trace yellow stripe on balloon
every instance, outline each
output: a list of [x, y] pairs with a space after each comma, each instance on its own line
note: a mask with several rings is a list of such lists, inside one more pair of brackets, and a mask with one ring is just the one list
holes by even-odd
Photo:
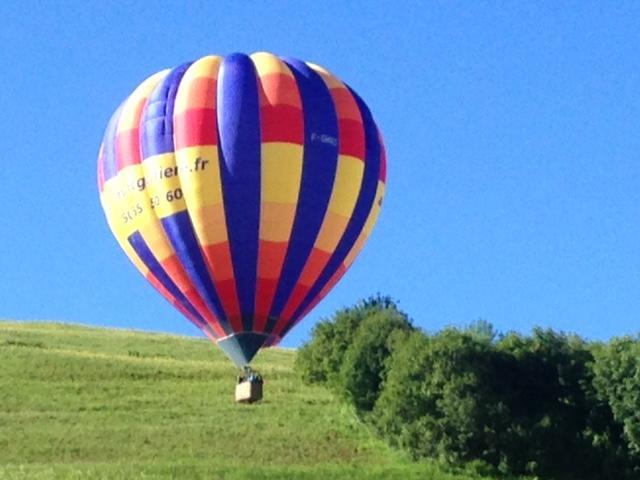
[[138, 102], [148, 96], [153, 90], [168, 73], [171, 69], [165, 69], [149, 77], [138, 86], [130, 95], [124, 105], [118, 123], [117, 132], [126, 131], [138, 127], [141, 107]]
[[323, 67], [314, 63], [306, 62], [308, 66], [322, 77], [326, 84], [329, 89], [336, 88], [345, 88], [345, 84]]
[[135, 230], [139, 230], [141, 226], [156, 221], [147, 193], [147, 188], [143, 168], [141, 164], [136, 164], [125, 167], [119, 172], [117, 176], [120, 180], [122, 189], [117, 193], [122, 196], [123, 203], [122, 205], [123, 211], [122, 216], [125, 222]]
[[336, 175], [327, 211], [324, 218], [314, 246], [328, 253], [333, 253], [346, 228], [347, 222], [342, 219], [349, 219], [353, 213], [361, 187], [364, 170], [364, 163], [359, 159], [346, 155], [339, 155]]
[[343, 266], [347, 269], [351, 266], [355, 259], [362, 249], [367, 240], [370, 235], [380, 213], [382, 200], [384, 195], [385, 185], [382, 181], [378, 181], [378, 183], [374, 203], [363, 228], [354, 245], [343, 262]]
[[217, 146], [203, 145], [181, 148], [175, 152], [176, 163], [180, 174], [180, 181], [185, 200], [188, 208], [200, 208], [223, 203], [219, 160]]
[[302, 145], [283, 142], [271, 142], [262, 144], [261, 183], [262, 187], [261, 202], [270, 202], [290, 204], [297, 203], [299, 194], [302, 174], [303, 150]]
[[188, 173], [177, 166], [174, 152], [170, 152], [149, 157], [144, 160], [143, 165], [150, 206], [154, 211], [156, 216], [161, 219], [179, 212], [183, 211], [187, 208], [183, 196], [183, 192], [181, 186], [181, 174]]
[[128, 221], [126, 214], [127, 209], [124, 196], [125, 192], [121, 185], [121, 178], [115, 176], [105, 182], [103, 191], [101, 195], [101, 202], [109, 220], [113, 230], [116, 235], [125, 239], [135, 231], [133, 223]]
[[326, 252], [331, 253], [334, 251], [347, 226], [349, 221], [349, 217], [343, 216], [330, 211], [328, 211], [323, 221], [322, 227], [315, 242], [315, 247]]
[[157, 261], [161, 262], [174, 255], [174, 251], [166, 237], [165, 233], [158, 221], [144, 225], [139, 230], [139, 231], [149, 249], [153, 254]]
[[277, 56], [266, 52], [256, 52], [256, 53], [249, 55], [255, 67], [257, 72], [260, 77], [272, 74], [284, 74], [293, 77], [293, 76], [286, 64], [280, 60]]
[[213, 92], [212, 98], [213, 104], [205, 104], [206, 97], [202, 95], [194, 94], [193, 87], [193, 80], [201, 78], [206, 78], [215, 81], [217, 78], [219, 69], [222, 62], [222, 57], [216, 56], [206, 56], [194, 62], [187, 70], [182, 77], [176, 96], [174, 107], [174, 115], [179, 114], [190, 108], [215, 108], [215, 92]]
[[201, 246], [208, 246], [220, 244], [228, 241], [228, 237], [224, 207], [222, 204], [217, 204], [198, 208], [189, 208], [188, 211], [196, 235]]
[[372, 214], [368, 217], [364, 227], [364, 231], [368, 239], [371, 233], [376, 222], [380, 212], [385, 190], [385, 183], [379, 180], [376, 192], [374, 203], [372, 207]]
[[[153, 208], [149, 194], [149, 187], [144, 168], [140, 162], [142, 158], [132, 158], [132, 164], [119, 171], [117, 176], [122, 178], [121, 185], [126, 185], [128, 189], [124, 197], [128, 216], [148, 247], [156, 260], [160, 262], [174, 255], [173, 249]], [[122, 108], [122, 112], [118, 122], [117, 133], [138, 129], [144, 103], [154, 89], [170, 70], [166, 69], [153, 75], [140, 84], [128, 98]]]
[[185, 203], [199, 243], [203, 246], [219, 244], [228, 241], [228, 237], [222, 190], [221, 177], [218, 152], [217, 146], [202, 145], [182, 148], [175, 152], [177, 165], [181, 173], [180, 181]]
[[124, 222], [123, 221], [120, 213], [122, 209], [123, 200], [118, 198], [115, 192], [118, 188], [116, 176], [104, 183], [103, 193], [100, 196], [101, 203], [106, 214], [107, 222], [112, 232], [118, 243], [129, 259], [144, 277], [150, 271], [141, 260], [128, 241], [128, 237], [133, 233], [134, 229], [132, 225]]
[[335, 213], [349, 218], [353, 212], [361, 187], [362, 180], [364, 172], [364, 162], [360, 159], [346, 155], [339, 155], [335, 181], [331, 197], [329, 203], [328, 210]]

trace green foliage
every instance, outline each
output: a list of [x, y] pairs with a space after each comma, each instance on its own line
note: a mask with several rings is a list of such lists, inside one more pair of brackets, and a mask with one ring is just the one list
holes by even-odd
[[607, 345], [603, 345], [595, 350], [596, 360], [594, 364], [595, 382], [598, 392], [611, 406], [615, 419], [623, 425], [624, 436], [628, 443], [629, 450], [640, 456], [640, 338], [625, 337], [613, 340]]
[[628, 459], [621, 444], [620, 429], [612, 417], [609, 405], [598, 398], [594, 387], [591, 367], [593, 360], [591, 349], [581, 338], [536, 328], [528, 338], [517, 334], [508, 334], [498, 342], [494, 358], [495, 391], [504, 403], [507, 421], [500, 436], [498, 447], [502, 457], [502, 468], [508, 471], [535, 474], [546, 478], [579, 479], [623, 478], [627, 470]]
[[376, 310], [371, 308], [371, 314], [360, 323], [353, 337], [352, 343], [348, 347], [344, 355], [344, 359], [339, 372], [339, 389], [356, 408], [360, 412], [372, 411], [386, 376], [386, 362], [394, 348], [412, 328], [411, 324], [406, 316], [393, 306]]
[[429, 457], [455, 464], [481, 458], [489, 442], [486, 436], [492, 433], [485, 431], [485, 426], [494, 424], [499, 421], [501, 406], [491, 391], [490, 372], [487, 353], [490, 345], [471, 334], [452, 329], [447, 329], [429, 338], [421, 332], [414, 332], [401, 347], [396, 349], [390, 363], [387, 381], [372, 416], [379, 431], [394, 444], [407, 449], [415, 458]]
[[313, 329], [311, 340], [299, 349], [296, 361], [295, 368], [307, 383], [326, 383], [337, 388], [341, 384], [340, 373], [346, 352], [353, 343], [356, 332], [363, 321], [375, 313], [386, 310], [397, 311], [397, 306], [390, 297], [377, 295], [361, 301], [357, 305], [338, 311], [332, 319], [319, 322]]
[[383, 479], [478, 480], [476, 475], [447, 473], [431, 462], [412, 464], [406, 456], [387, 447], [326, 389], [302, 384], [292, 369], [295, 352], [275, 348], [260, 353], [255, 366], [265, 377], [265, 400], [251, 406], [234, 404], [235, 370], [222, 353], [207, 341], [173, 336], [42, 323], [0, 323], [0, 479], [170, 479]]
[[310, 342], [300, 350], [296, 366], [306, 381], [327, 384], [351, 404], [359, 415], [374, 426], [376, 431], [391, 444], [406, 451], [415, 459], [429, 458], [479, 474], [526, 475], [556, 480], [640, 479], [640, 340], [628, 338], [617, 340], [608, 345], [589, 344], [577, 336], [537, 328], [528, 336], [512, 333], [500, 336], [490, 323], [480, 319], [464, 330], [449, 328], [431, 336], [414, 329], [408, 319], [391, 300], [378, 297], [341, 311], [317, 327]]

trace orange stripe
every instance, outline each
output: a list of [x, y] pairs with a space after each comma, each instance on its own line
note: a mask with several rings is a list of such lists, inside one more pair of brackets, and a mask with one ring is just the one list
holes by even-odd
[[[329, 253], [314, 247], [300, 276], [298, 283], [302, 286], [304, 286], [307, 292], [309, 291], [321, 273], [331, 256], [331, 254]], [[298, 298], [293, 294], [289, 299], [282, 313], [282, 317], [289, 319], [293, 315], [300, 305], [304, 298]]]
[[310, 255], [303, 271], [299, 279], [299, 283], [303, 284], [310, 287], [313, 285], [319, 276], [322, 270], [331, 257], [330, 253], [314, 247]]
[[218, 243], [219, 244], [201, 246], [206, 259], [208, 260], [214, 273], [216, 279], [221, 281], [223, 280], [234, 279], [234, 272], [230, 252], [230, 247], [228, 242]]
[[286, 254], [288, 242], [273, 242], [260, 240], [259, 247], [258, 267], [257, 274], [258, 277], [256, 289], [256, 302], [255, 306], [256, 316], [254, 325], [256, 331], [263, 331], [266, 323], [267, 317], [271, 307], [279, 279]]
[[[304, 299], [309, 291], [311, 287], [300, 283], [297, 283], [294, 288], [288, 301], [288, 305], [299, 305]], [[280, 332], [289, 321], [294, 312], [293, 308], [285, 308], [282, 313], [273, 331], [274, 335], [280, 335]]]
[[[291, 328], [310, 313], [321, 300], [324, 299], [329, 292], [339, 281], [346, 272], [348, 270], [342, 263], [336, 272], [335, 272], [325, 286], [309, 305], [290, 327]], [[284, 331], [283, 335], [287, 333]]]
[[200, 246], [211, 277], [224, 309], [226, 315], [232, 326], [233, 330], [238, 331], [242, 330], [242, 323], [240, 317], [240, 308], [236, 288], [230, 249], [228, 242], [218, 243], [219, 244]]
[[185, 88], [187, 91], [183, 93], [188, 97], [189, 108], [205, 108], [216, 109], [217, 78], [207, 77], [196, 77], [184, 84], [180, 83], [180, 89]]
[[196, 310], [214, 329], [220, 335], [225, 335], [217, 319], [209, 309], [204, 301], [192, 284], [179, 260], [175, 254], [160, 262], [162, 267], [191, 304]]
[[339, 118], [346, 119], [350, 119], [361, 123], [361, 114], [357, 104], [350, 91], [346, 88], [332, 88], [330, 92], [338, 113]]
[[295, 79], [292, 76], [279, 73], [273, 73], [259, 77], [261, 102], [266, 102], [272, 104], [284, 104], [301, 109], [302, 105]]

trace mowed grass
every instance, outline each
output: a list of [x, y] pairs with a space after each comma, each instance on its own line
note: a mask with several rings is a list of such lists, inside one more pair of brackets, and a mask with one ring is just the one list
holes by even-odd
[[416, 464], [375, 438], [341, 402], [325, 389], [302, 384], [293, 371], [294, 351], [272, 348], [259, 354], [254, 365], [265, 377], [265, 400], [253, 405], [237, 405], [233, 398], [236, 370], [218, 349], [203, 339], [51, 323], [24, 323], [0, 321], [0, 478], [17, 479], [73, 478], [82, 479], [154, 479], [158, 478], [213, 479], [389, 479], [470, 480], [475, 477], [447, 473], [428, 463]]

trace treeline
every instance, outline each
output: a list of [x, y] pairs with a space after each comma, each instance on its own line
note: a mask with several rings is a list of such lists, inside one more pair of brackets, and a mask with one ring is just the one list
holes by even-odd
[[306, 382], [326, 384], [352, 405], [361, 417], [391, 444], [408, 451], [415, 459], [432, 458], [444, 463], [496, 475], [528, 475], [546, 479], [571, 480], [636, 480], [640, 478], [640, 338], [627, 337], [604, 343], [587, 342], [577, 336], [536, 328], [527, 336], [516, 333], [498, 334], [487, 322], [477, 322], [465, 329], [447, 328], [435, 334], [428, 334], [414, 327], [408, 316], [388, 297], [375, 297], [338, 312], [332, 319], [320, 322], [315, 328], [311, 340], [299, 350], [295, 366]]

